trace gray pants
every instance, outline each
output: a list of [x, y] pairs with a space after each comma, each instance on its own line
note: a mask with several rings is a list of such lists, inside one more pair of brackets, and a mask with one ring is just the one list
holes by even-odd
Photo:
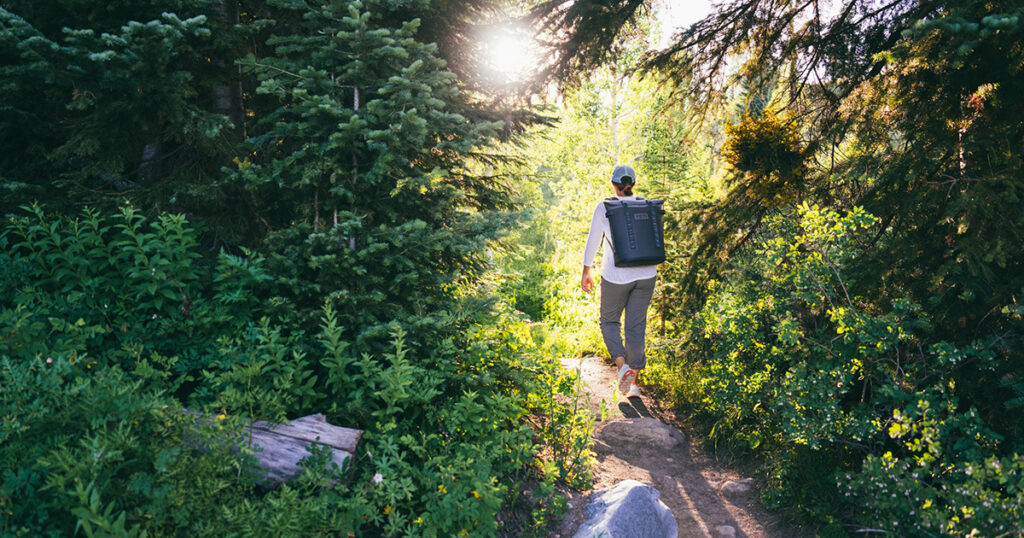
[[[612, 358], [623, 356], [632, 369], [641, 369], [646, 366], [645, 345], [645, 337], [647, 310], [653, 294], [656, 277], [623, 284], [612, 283], [604, 280], [601, 281], [600, 316], [600, 327], [605, 344]], [[624, 332], [625, 336], [625, 347], [623, 344], [620, 320], [625, 310]]]

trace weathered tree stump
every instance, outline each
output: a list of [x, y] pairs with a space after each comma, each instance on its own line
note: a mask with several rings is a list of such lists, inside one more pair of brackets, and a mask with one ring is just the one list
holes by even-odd
[[314, 444], [325, 446], [331, 450], [332, 460], [340, 469], [348, 459], [353, 457], [364, 431], [332, 425], [326, 422], [324, 415], [318, 413], [290, 421], [290, 424], [270, 425], [265, 421], [257, 421], [252, 424], [251, 446], [263, 472], [265, 480], [278, 483], [291, 479], [301, 471], [298, 462], [309, 455], [308, 447]]

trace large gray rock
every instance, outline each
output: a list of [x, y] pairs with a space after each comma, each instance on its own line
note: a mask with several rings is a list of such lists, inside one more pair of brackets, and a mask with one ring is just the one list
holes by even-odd
[[665, 450], [672, 449], [683, 440], [683, 436], [680, 432], [656, 419], [649, 417], [640, 417], [626, 420], [610, 422], [597, 434], [598, 438], [609, 444], [626, 444], [638, 447], [653, 447]]
[[651, 486], [634, 480], [625, 480], [608, 489], [595, 492], [585, 510], [588, 519], [573, 536], [573, 538], [591, 538], [599, 536], [603, 538], [678, 538], [678, 525], [667, 506], [661, 501], [659, 492]]

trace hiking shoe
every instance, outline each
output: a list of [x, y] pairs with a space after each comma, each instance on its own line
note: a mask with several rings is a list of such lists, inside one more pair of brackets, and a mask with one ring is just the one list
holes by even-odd
[[638, 373], [638, 370], [631, 369], [628, 364], [624, 364], [619, 370], [617, 375], [620, 393], [625, 394], [629, 388], [635, 381]]
[[627, 398], [640, 397], [640, 390], [636, 384], [632, 384], [629, 389], [625, 396]]

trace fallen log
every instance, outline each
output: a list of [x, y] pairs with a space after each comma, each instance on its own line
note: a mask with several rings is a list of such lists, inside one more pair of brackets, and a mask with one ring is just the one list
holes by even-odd
[[309, 455], [308, 447], [314, 444], [325, 446], [331, 449], [332, 461], [341, 470], [348, 459], [354, 456], [364, 431], [332, 425], [326, 422], [324, 415], [320, 413], [293, 420], [288, 424], [271, 425], [265, 421], [257, 421], [252, 424], [252, 433], [249, 445], [263, 470], [265, 479], [274, 482], [284, 482], [296, 476], [301, 470], [298, 464], [301, 459]]

